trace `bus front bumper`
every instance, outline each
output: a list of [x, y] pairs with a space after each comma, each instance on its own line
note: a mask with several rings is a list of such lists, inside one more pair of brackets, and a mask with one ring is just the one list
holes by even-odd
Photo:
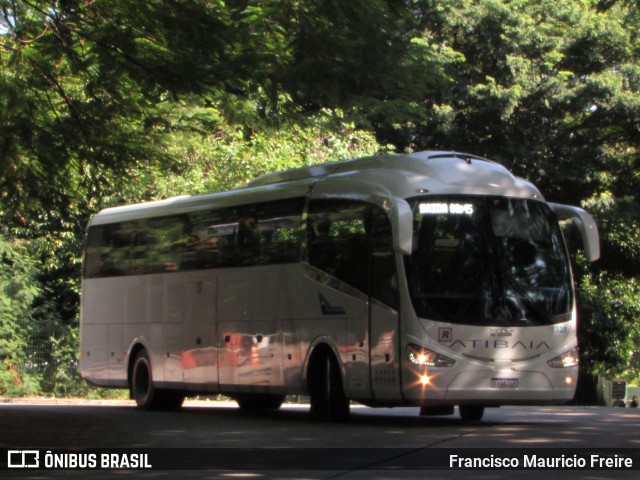
[[407, 401], [420, 405], [465, 404], [506, 405], [537, 405], [566, 403], [574, 398], [577, 376], [577, 368], [553, 369], [548, 372], [505, 370], [469, 370], [452, 372], [443, 369], [421, 372], [412, 371], [413, 382], [408, 382], [404, 387], [404, 396]]

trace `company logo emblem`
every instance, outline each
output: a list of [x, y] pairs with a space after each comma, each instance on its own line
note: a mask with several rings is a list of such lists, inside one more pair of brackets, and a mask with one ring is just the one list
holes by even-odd
[[39, 450], [8, 450], [7, 464], [8, 468], [39, 468], [40, 464], [39, 459]]
[[342, 315], [346, 314], [344, 307], [331, 305], [327, 298], [319, 292], [319, 299], [321, 311], [323, 315]]
[[448, 343], [452, 341], [452, 328], [448, 327], [440, 327], [438, 330], [438, 341], [442, 343]]
[[552, 350], [545, 341], [525, 341], [519, 340], [514, 343], [504, 340], [469, 339], [465, 340], [456, 339], [451, 345], [452, 348], [458, 346], [464, 349], [512, 349], [535, 350], [543, 349]]

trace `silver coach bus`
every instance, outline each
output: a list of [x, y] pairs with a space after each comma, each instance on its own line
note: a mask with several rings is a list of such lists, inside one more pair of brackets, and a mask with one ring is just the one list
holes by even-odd
[[90, 219], [84, 255], [81, 306], [81, 374], [91, 385], [127, 388], [141, 408], [177, 408], [190, 393], [224, 393], [246, 409], [275, 409], [288, 394], [309, 394], [312, 415], [338, 420], [348, 417], [350, 399], [371, 406], [418, 405], [422, 415], [453, 413], [456, 404], [463, 419], [480, 420], [486, 407], [513, 404], [557, 404], [573, 399], [578, 369], [575, 298], [570, 265], [558, 219], [572, 219], [582, 236], [588, 261], [599, 258], [598, 232], [592, 217], [580, 208], [546, 202], [537, 188], [496, 163], [473, 155], [450, 152], [424, 152], [411, 154], [376, 156], [274, 173], [254, 180], [247, 187], [216, 194], [178, 197], [155, 202], [105, 209]]

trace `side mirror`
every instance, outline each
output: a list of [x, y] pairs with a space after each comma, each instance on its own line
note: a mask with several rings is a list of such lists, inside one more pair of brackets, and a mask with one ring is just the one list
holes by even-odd
[[398, 198], [394, 198], [390, 213], [390, 217], [394, 234], [393, 239], [393, 249], [405, 255], [411, 255], [412, 251], [413, 235], [413, 212], [406, 200]]
[[584, 210], [578, 207], [552, 203], [548, 204], [560, 219], [573, 219], [580, 232], [585, 250], [585, 255], [588, 261], [592, 262], [600, 258], [600, 244], [597, 226], [592, 216]]

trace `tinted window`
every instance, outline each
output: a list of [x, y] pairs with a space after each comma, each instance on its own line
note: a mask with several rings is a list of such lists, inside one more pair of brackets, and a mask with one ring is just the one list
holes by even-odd
[[417, 199], [413, 201], [415, 216], [415, 236], [412, 255], [406, 258], [406, 268], [413, 305], [418, 315], [429, 319], [476, 325], [542, 325], [566, 320], [572, 306], [572, 294], [568, 260], [559, 228], [547, 204], [530, 200], [490, 197], [443, 197]]
[[205, 211], [98, 226], [89, 229], [85, 253], [84, 274], [87, 278], [167, 272], [220, 267], [260, 265], [299, 261], [300, 227], [303, 199], [291, 199], [285, 201]]
[[303, 199], [291, 199], [291, 200], [194, 213], [189, 215], [189, 239], [185, 261], [195, 268], [205, 268], [227, 266], [245, 266], [295, 262], [299, 259], [300, 227]]
[[363, 292], [368, 292], [368, 248], [366, 236], [364, 219], [367, 206], [359, 203], [331, 202], [316, 202], [310, 206], [308, 221], [308, 243], [310, 264], [319, 268]]
[[310, 204], [307, 227], [309, 263], [364, 293], [370, 294], [378, 300], [397, 309], [397, 291], [391, 229], [390, 223], [386, 213], [377, 207], [359, 202], [337, 201], [317, 201]]
[[399, 309], [399, 303], [397, 287], [397, 282], [391, 225], [388, 217], [380, 208], [373, 208], [370, 213], [371, 284], [371, 296], [385, 304], [395, 309]]

